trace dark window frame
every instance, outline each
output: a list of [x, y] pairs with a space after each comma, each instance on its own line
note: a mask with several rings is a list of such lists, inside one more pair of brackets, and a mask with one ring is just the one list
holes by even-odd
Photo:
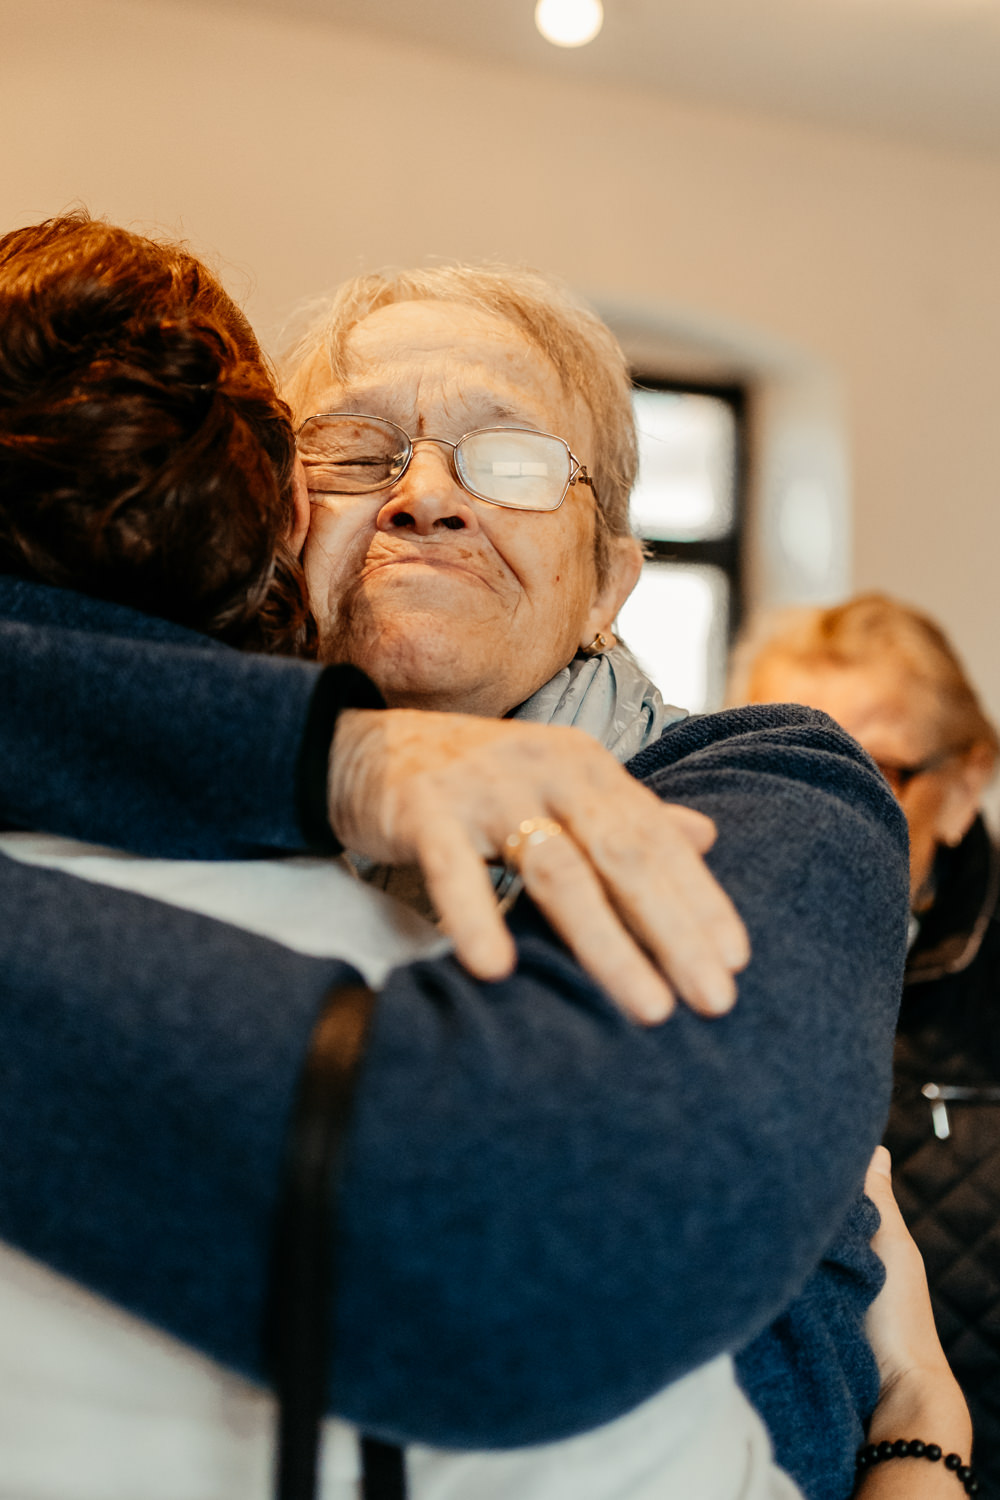
[[738, 383], [689, 380], [650, 375], [636, 368], [631, 377], [635, 390], [709, 396], [724, 401], [732, 409], [734, 421], [733, 520], [730, 530], [723, 536], [709, 540], [668, 540], [641, 538], [646, 561], [685, 564], [705, 564], [717, 567], [726, 575], [729, 585], [729, 606], [727, 624], [727, 644], [731, 646], [739, 631], [744, 616], [746, 583], [745, 577], [746, 495], [748, 464], [748, 418], [749, 394], [746, 386]]

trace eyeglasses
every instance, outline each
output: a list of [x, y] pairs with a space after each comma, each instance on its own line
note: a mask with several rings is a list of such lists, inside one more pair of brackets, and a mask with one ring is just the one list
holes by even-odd
[[570, 487], [580, 482], [595, 490], [586, 469], [561, 438], [532, 429], [513, 427], [487, 427], [467, 433], [456, 442], [434, 437], [410, 438], [404, 430], [388, 420], [350, 412], [321, 413], [307, 418], [298, 429], [297, 441], [312, 496], [372, 493], [392, 486], [405, 474], [417, 443], [433, 442], [451, 450], [453, 471], [462, 487], [475, 498], [507, 508], [529, 511], [553, 511], [561, 505]]
[[915, 764], [902, 764], [876, 760], [876, 764], [897, 799], [901, 797], [912, 782], [921, 775], [940, 769], [951, 758], [961, 753], [963, 747], [956, 747], [937, 752], [923, 761]]

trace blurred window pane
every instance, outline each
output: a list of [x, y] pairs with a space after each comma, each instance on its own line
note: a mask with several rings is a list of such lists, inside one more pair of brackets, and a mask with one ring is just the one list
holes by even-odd
[[725, 676], [731, 587], [725, 571], [715, 566], [651, 561], [645, 564], [638, 585], [620, 612], [618, 626], [621, 636], [661, 692], [667, 702], [697, 712], [717, 707], [721, 701]]
[[630, 501], [634, 529], [645, 541], [648, 555], [638, 587], [619, 616], [621, 633], [668, 701], [695, 712], [717, 708], [723, 699], [728, 643], [738, 625], [742, 594], [741, 493], [746, 391], [734, 384], [687, 386], [637, 372], [633, 397], [639, 437], [639, 476]]
[[685, 540], [710, 539], [726, 535], [734, 525], [736, 418], [732, 403], [717, 396], [683, 391], [637, 390], [633, 398], [639, 434], [639, 476], [631, 501], [633, 523], [638, 533], [645, 538]]

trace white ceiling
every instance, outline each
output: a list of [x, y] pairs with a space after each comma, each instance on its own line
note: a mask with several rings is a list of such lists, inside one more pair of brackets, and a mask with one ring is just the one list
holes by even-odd
[[[566, 51], [542, 41], [533, 24], [533, 0], [250, 0], [255, 6], [319, 19], [481, 59], [666, 94], [677, 98], [776, 113], [967, 150], [1000, 152], [1000, 0], [606, 0], [604, 30], [591, 45]], [[216, 0], [218, 4], [246, 4], [248, 0]]]

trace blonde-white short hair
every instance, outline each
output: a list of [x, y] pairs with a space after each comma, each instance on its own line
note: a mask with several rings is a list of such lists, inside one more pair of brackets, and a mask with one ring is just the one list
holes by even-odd
[[299, 415], [306, 381], [310, 378], [317, 356], [325, 352], [334, 382], [344, 380], [348, 374], [346, 343], [351, 330], [370, 313], [398, 302], [434, 300], [462, 304], [506, 319], [552, 362], [567, 393], [582, 400], [591, 416], [595, 448], [587, 460], [597, 499], [596, 557], [599, 577], [605, 573], [611, 537], [631, 536], [628, 507], [637, 467], [637, 443], [628, 366], [619, 342], [600, 318], [563, 283], [528, 269], [495, 264], [477, 265], [454, 264], [422, 269], [378, 272], [360, 275], [342, 284], [329, 298], [313, 306], [305, 331], [294, 341], [281, 360], [282, 393]]

